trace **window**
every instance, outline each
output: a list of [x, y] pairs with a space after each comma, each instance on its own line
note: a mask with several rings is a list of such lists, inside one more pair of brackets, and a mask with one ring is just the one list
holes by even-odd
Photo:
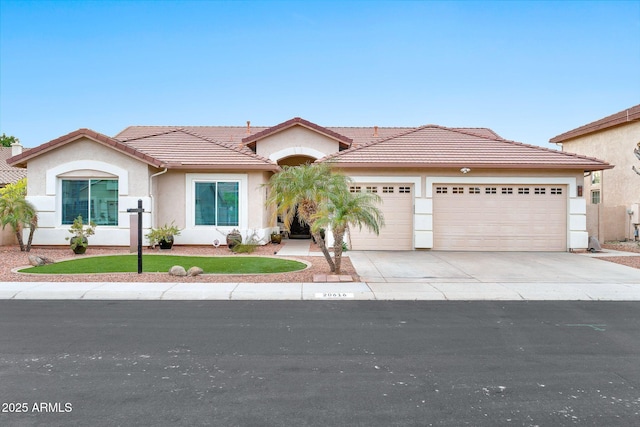
[[399, 193], [402, 193], [407, 194], [411, 193], [411, 188], [406, 186], [400, 186], [399, 189]]
[[463, 194], [464, 192], [464, 188], [462, 187], [452, 187], [452, 193], [455, 194]]
[[591, 184], [600, 184], [601, 180], [601, 171], [593, 171], [591, 175]]
[[469, 190], [469, 194], [480, 194], [480, 188], [478, 187], [470, 187]]
[[595, 191], [591, 191], [591, 204], [600, 204], [600, 190], [593, 190]]
[[383, 186], [383, 193], [394, 193], [394, 187], [392, 186]]
[[439, 194], [447, 194], [447, 187], [436, 187], [436, 193]]
[[350, 192], [353, 193], [357, 193], [362, 192], [362, 190], [360, 186], [351, 186], [350, 188]]
[[239, 200], [239, 182], [229, 182], [217, 181], [215, 182], [195, 182], [195, 225], [232, 226], [238, 226]]
[[562, 193], [562, 188], [551, 188], [550, 193], [553, 195], [561, 195]]
[[485, 190], [485, 194], [496, 194], [497, 190], [497, 188], [495, 187], [486, 187]]
[[118, 180], [106, 179], [84, 180], [77, 180], [65, 179], [61, 181], [62, 185], [62, 224], [72, 224], [75, 218], [80, 215], [85, 223], [92, 221], [97, 225], [101, 225], [114, 226], [118, 225]]
[[376, 186], [367, 186], [366, 188], [366, 192], [369, 193], [377, 193], [378, 191], [378, 187]]
[[534, 194], [542, 195], [546, 193], [546, 189], [542, 187], [543, 188], [534, 188]]
[[513, 194], [513, 188], [507, 188], [503, 187], [501, 190], [502, 194]]

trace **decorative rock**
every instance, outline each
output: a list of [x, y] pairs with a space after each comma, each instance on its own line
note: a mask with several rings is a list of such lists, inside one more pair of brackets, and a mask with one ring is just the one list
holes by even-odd
[[28, 255], [29, 263], [34, 266], [42, 266], [48, 264], [53, 264], [54, 262], [53, 260], [47, 257], [43, 256], [34, 255]]
[[29, 262], [32, 266], [41, 266], [45, 265], [44, 260], [41, 260], [43, 259], [39, 257], [34, 255], [30, 255], [28, 256]]
[[182, 277], [187, 276], [187, 273], [184, 267], [176, 265], [176, 266], [171, 267], [171, 269], [169, 271], [169, 275]]
[[190, 276], [198, 276], [202, 274], [204, 272], [202, 268], [196, 266], [193, 266], [187, 271], [187, 275]]

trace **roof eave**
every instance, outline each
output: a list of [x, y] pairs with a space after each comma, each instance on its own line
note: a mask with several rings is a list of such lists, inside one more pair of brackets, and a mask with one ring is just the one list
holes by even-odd
[[466, 162], [440, 163], [436, 162], [430, 163], [408, 162], [383, 162], [377, 163], [347, 162], [337, 161], [329, 159], [323, 162], [328, 162], [337, 167], [344, 168], [417, 168], [425, 169], [448, 168], [461, 168], [466, 167], [470, 168], [493, 169], [555, 169], [592, 171], [610, 169], [614, 168], [614, 165], [606, 164], [597, 165], [593, 164], [546, 164], [506, 163], [478, 163]]

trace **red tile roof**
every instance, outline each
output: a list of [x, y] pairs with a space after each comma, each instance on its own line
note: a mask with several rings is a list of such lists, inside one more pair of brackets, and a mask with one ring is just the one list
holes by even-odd
[[635, 121], [640, 121], [640, 104], [614, 114], [561, 134], [550, 139], [550, 143], [559, 143], [588, 134], [604, 130], [616, 126]]
[[381, 168], [400, 167], [472, 167], [495, 168], [555, 168], [589, 170], [608, 169], [614, 167], [607, 163], [596, 159], [506, 140], [501, 138], [481, 136], [477, 133], [432, 125], [428, 125], [406, 132], [401, 135], [363, 145], [328, 156], [318, 161], [331, 161], [342, 167], [377, 167]]
[[0, 147], [0, 185], [14, 183], [23, 178], [27, 176], [27, 171], [24, 169], [11, 166], [7, 163], [7, 159], [11, 158], [12, 151], [12, 147]]

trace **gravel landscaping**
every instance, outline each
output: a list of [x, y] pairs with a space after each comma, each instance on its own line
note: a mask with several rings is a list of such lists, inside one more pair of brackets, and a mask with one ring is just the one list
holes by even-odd
[[[107, 248], [89, 247], [85, 255], [75, 255], [68, 247], [60, 248], [46, 248], [34, 247], [30, 253], [21, 252], [18, 246], [2, 246], [0, 250], [0, 257], [2, 264], [0, 271], [0, 281], [17, 282], [176, 282], [190, 283], [233, 282], [312, 282], [314, 274], [329, 274], [329, 268], [323, 256], [301, 257], [286, 257], [309, 264], [308, 268], [301, 271], [286, 273], [251, 275], [223, 275], [207, 274], [195, 277], [177, 277], [162, 273], [145, 273], [141, 274], [131, 273], [102, 274], [60, 275], [23, 274], [12, 271], [17, 268], [29, 266], [28, 254], [48, 257], [55, 261], [67, 260], [81, 257], [117, 254], [121, 255], [130, 253], [128, 248]], [[144, 254], [164, 253], [172, 255], [216, 256], [232, 256], [236, 257], [253, 256], [278, 256], [273, 253], [279, 251], [283, 245], [275, 245], [269, 244], [258, 248], [251, 254], [234, 254], [225, 247], [183, 246], [176, 246], [167, 252], [145, 248]], [[348, 257], [343, 256], [342, 267], [342, 274], [350, 275], [357, 281], [358, 277]]]
[[608, 249], [621, 251], [638, 253], [638, 256], [610, 257], [599, 257], [598, 259], [625, 265], [635, 268], [640, 269], [640, 245], [637, 244], [640, 242], [608, 242], [601, 246], [604, 249]]

